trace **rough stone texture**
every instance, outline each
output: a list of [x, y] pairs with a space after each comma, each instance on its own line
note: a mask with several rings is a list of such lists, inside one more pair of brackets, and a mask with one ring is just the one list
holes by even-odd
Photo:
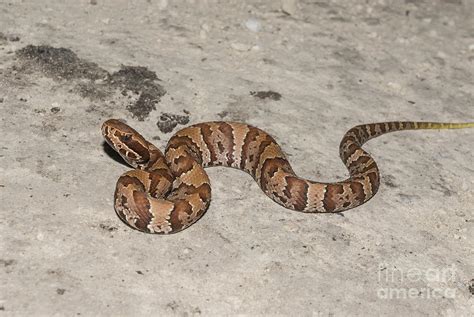
[[98, 128], [108, 117], [123, 118], [163, 149], [170, 135], [157, 129], [162, 116], [175, 133], [189, 117], [189, 123], [220, 119], [245, 121], [271, 132], [287, 152], [298, 174], [325, 181], [342, 180], [347, 174], [338, 157], [338, 144], [345, 130], [359, 123], [389, 120], [473, 121], [474, 4], [472, 0], [428, 1], [291, 1], [293, 9], [283, 12], [278, 1], [122, 1], [60, 1], [6, 0], [0, 2], [0, 102], [2, 143], [0, 147], [0, 316], [39, 315], [220, 315], [235, 314], [326, 316], [353, 315], [432, 315], [467, 316], [473, 314], [474, 130], [400, 132], [371, 141], [366, 148], [374, 155], [383, 175], [382, 189], [370, 202], [354, 210], [334, 215], [310, 215], [288, 211], [268, 199], [249, 176], [237, 170], [218, 168], [208, 170], [213, 184], [213, 201], [206, 215], [188, 230], [172, 236], [155, 236], [132, 231], [113, 212], [112, 199], [116, 179], [127, 169], [104, 145]]

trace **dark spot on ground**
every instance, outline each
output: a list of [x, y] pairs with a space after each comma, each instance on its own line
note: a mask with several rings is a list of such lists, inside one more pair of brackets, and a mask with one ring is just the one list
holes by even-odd
[[56, 292], [58, 295], [62, 295], [67, 291], [65, 289], [59, 288], [57, 290], [56, 288]]
[[29, 45], [15, 52], [20, 62], [18, 71], [27, 73], [37, 71], [41, 72], [47, 76], [56, 80], [67, 80], [74, 85], [74, 91], [84, 98], [103, 101], [112, 98], [118, 91], [121, 99], [132, 116], [142, 121], [155, 109], [162, 96], [166, 94], [166, 90], [158, 83], [159, 79], [155, 73], [142, 66], [121, 66], [120, 70], [111, 74], [96, 64], [79, 58], [72, 50], [65, 48], [56, 48], [44, 45], [40, 46]]
[[0, 265], [3, 265], [5, 267], [12, 265], [16, 263], [16, 261], [12, 259], [4, 260], [6, 259], [0, 259]]
[[160, 99], [167, 91], [155, 81], [160, 81], [160, 80], [155, 73], [149, 70], [145, 67], [137, 66], [123, 66], [120, 70], [112, 74], [110, 80], [114, 84], [122, 89], [122, 94], [126, 95], [131, 92], [139, 96], [135, 102], [130, 102], [126, 109], [131, 112], [133, 116], [142, 121], [148, 116], [151, 111], [156, 109], [156, 105], [160, 100]]
[[405, 203], [410, 203], [417, 199], [419, 199], [419, 197], [418, 195], [414, 195], [402, 193], [399, 193], [397, 194], [400, 199], [399, 200]]
[[103, 101], [110, 97], [115, 89], [108, 84], [106, 80], [104, 81], [96, 81], [80, 82], [75, 85], [74, 91], [80, 95], [81, 97], [90, 99], [96, 101]]
[[222, 119], [226, 117], [227, 115], [228, 117], [228, 111], [225, 111], [225, 110], [216, 114]]
[[9, 41], [14, 42], [20, 41], [20, 37], [16, 35], [10, 35], [7, 37]]
[[366, 24], [371, 25], [378, 25], [380, 24], [380, 20], [379, 18], [369, 17], [363, 19]]
[[277, 65], [277, 62], [275, 60], [268, 58], [263, 58], [262, 61], [266, 64], [273, 65]]
[[[336, 58], [344, 62], [348, 62], [359, 65], [363, 63], [365, 60], [361, 53], [357, 50], [358, 49], [345, 47], [344, 48], [336, 50], [333, 54]], [[346, 21], [342, 21], [340, 22], [344, 22]]]
[[100, 228], [108, 231], [111, 232], [118, 230], [118, 228], [113, 226], [102, 224], [99, 225]]
[[129, 103], [126, 108], [132, 115], [132, 116], [136, 118], [140, 121], [142, 121], [148, 116], [151, 111], [156, 110], [156, 104], [159, 100], [155, 99], [153, 95], [147, 94], [143, 93], [145, 94], [141, 94], [137, 101]]
[[20, 40], [20, 37], [16, 35], [12, 34], [5, 34], [1, 32], [0, 33], [0, 43], [3, 42], [9, 41], [12, 42], [16, 42]]
[[40, 46], [29, 45], [17, 51], [17, 56], [27, 63], [24, 64], [25, 69], [39, 70], [52, 77], [68, 79], [87, 79], [94, 80], [107, 78], [108, 72], [99, 67], [96, 63], [85, 61], [77, 57], [75, 53], [69, 49], [65, 48], [56, 48], [44, 45]]
[[168, 305], [165, 305], [173, 311], [175, 311], [178, 307], [179, 309], [179, 304], [175, 301], [173, 301], [166, 304]]
[[383, 184], [389, 187], [394, 188], [398, 187], [393, 176], [389, 175], [383, 175], [382, 178]]
[[474, 295], [474, 279], [471, 279], [468, 286], [469, 291], [471, 295]]
[[280, 93], [272, 91], [262, 91], [254, 92], [256, 91], [251, 91], [250, 94], [255, 97], [261, 99], [269, 99], [277, 101], [281, 99], [282, 95]]
[[49, 110], [54, 114], [55, 114], [59, 112], [60, 112], [60, 108], [58, 107], [53, 107]]
[[121, 85], [129, 90], [137, 91], [143, 90], [143, 86], [147, 86], [145, 90], [160, 90], [150, 83], [156, 80], [160, 80], [155, 73], [149, 70], [145, 67], [137, 66], [122, 66], [120, 70], [112, 74], [111, 79], [115, 82]]
[[166, 133], [168, 133], [172, 131], [178, 124], [183, 125], [185, 125], [189, 123], [189, 117], [186, 113], [186, 115], [178, 115], [167, 113], [162, 113], [157, 124], [157, 125], [161, 132]]
[[441, 180], [441, 181], [431, 185], [430, 188], [434, 190], [437, 190], [443, 193], [443, 195], [448, 197], [452, 196], [456, 194], [456, 192], [452, 190], [448, 187], [446, 186], [447, 182], [442, 179]]
[[62, 276], [63, 274], [63, 272], [59, 269], [55, 270], [57, 269], [49, 269], [47, 272], [47, 274], [51, 275]]

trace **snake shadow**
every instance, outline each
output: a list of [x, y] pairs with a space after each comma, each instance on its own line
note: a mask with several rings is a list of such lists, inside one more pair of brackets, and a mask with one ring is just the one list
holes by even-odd
[[102, 144], [103, 151], [111, 158], [115, 161], [126, 167], [130, 167], [116, 151], [109, 146], [106, 142], [107, 141], [103, 141]]

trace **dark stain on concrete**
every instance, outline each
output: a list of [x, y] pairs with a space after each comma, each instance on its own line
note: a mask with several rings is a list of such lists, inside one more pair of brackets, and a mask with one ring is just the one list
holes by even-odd
[[270, 91], [262, 91], [254, 92], [256, 91], [251, 91], [250, 94], [251, 95], [257, 98], [262, 99], [269, 99], [277, 101], [281, 99], [282, 95], [279, 93], [274, 91], [268, 90]]
[[4, 260], [6, 259], [0, 259], [0, 265], [3, 265], [5, 267], [10, 266], [16, 263], [16, 261], [12, 259]]
[[474, 295], [474, 279], [471, 279], [469, 283], [469, 284], [468, 288], [471, 295]]
[[179, 115], [167, 113], [162, 113], [157, 124], [157, 125], [161, 132], [165, 133], [169, 133], [170, 132], [179, 124], [181, 125], [185, 125], [189, 123], [189, 118], [188, 114], [183, 115]]
[[7, 41], [14, 42], [20, 41], [20, 37], [16, 35], [12, 34], [5, 34], [2, 32], [0, 32], [0, 44], [2, 44]]
[[118, 229], [117, 227], [105, 224], [99, 224], [99, 227], [102, 229], [110, 232], [117, 231]]
[[119, 70], [111, 75], [110, 79], [113, 84], [122, 89], [122, 95], [131, 92], [139, 96], [135, 102], [130, 102], [127, 106], [127, 110], [140, 121], [143, 121], [149, 114], [152, 110], [156, 110], [156, 105], [164, 94], [165, 96], [166, 90], [156, 82], [160, 80], [155, 73], [149, 70], [145, 67], [137, 66], [124, 66]]
[[65, 48], [57, 48], [45, 45], [37, 46], [29, 45], [15, 52], [20, 62], [18, 70], [25, 73], [40, 72], [50, 78], [60, 81], [65, 80], [72, 83], [74, 87], [73, 91], [85, 98], [96, 101], [106, 101], [118, 92], [125, 100], [126, 108], [133, 117], [141, 121], [148, 117], [151, 111], [156, 110], [156, 105], [160, 100], [162, 96], [166, 94], [166, 90], [157, 81], [161, 81], [154, 72], [142, 66], [122, 66], [117, 72], [111, 73], [94, 63], [79, 58], [72, 50]]
[[56, 114], [60, 112], [62, 110], [58, 107], [53, 107], [50, 109], [51, 113]]
[[398, 186], [396, 182], [394, 177], [390, 175], [385, 175], [383, 176], [382, 177], [382, 181], [384, 185], [389, 187], [392, 188], [397, 188]]
[[44, 45], [40, 46], [29, 45], [17, 51], [17, 56], [26, 63], [23, 64], [23, 70], [38, 70], [53, 78], [60, 79], [87, 79], [94, 80], [107, 78], [108, 72], [100, 67], [95, 63], [85, 61], [77, 57], [75, 53], [69, 49], [65, 48], [56, 48]]

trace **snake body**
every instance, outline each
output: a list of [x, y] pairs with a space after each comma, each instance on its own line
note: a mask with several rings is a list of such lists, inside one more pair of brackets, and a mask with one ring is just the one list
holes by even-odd
[[269, 197], [282, 206], [293, 210], [310, 213], [341, 212], [358, 206], [366, 202], [376, 194], [380, 184], [380, 174], [374, 159], [361, 147], [364, 143], [373, 138], [392, 131], [426, 129], [454, 129], [474, 127], [474, 123], [393, 122], [372, 123], [355, 126], [346, 132], [340, 144], [340, 157], [350, 172], [350, 177], [343, 181], [331, 183], [317, 182], [298, 177], [294, 172], [281, 148], [271, 136], [262, 130], [246, 124], [233, 122], [209, 122], [192, 125], [177, 132], [169, 141], [164, 154], [132, 128], [117, 119], [110, 119], [103, 123], [102, 133], [107, 143], [119, 153], [125, 161], [135, 169], [124, 173], [117, 182], [114, 199], [115, 210], [120, 218], [130, 226], [143, 232], [165, 234], [178, 232], [188, 227], [199, 219], [208, 208], [211, 198], [211, 188], [208, 176], [204, 168], [214, 166], [225, 166], [240, 169], [250, 174]]

